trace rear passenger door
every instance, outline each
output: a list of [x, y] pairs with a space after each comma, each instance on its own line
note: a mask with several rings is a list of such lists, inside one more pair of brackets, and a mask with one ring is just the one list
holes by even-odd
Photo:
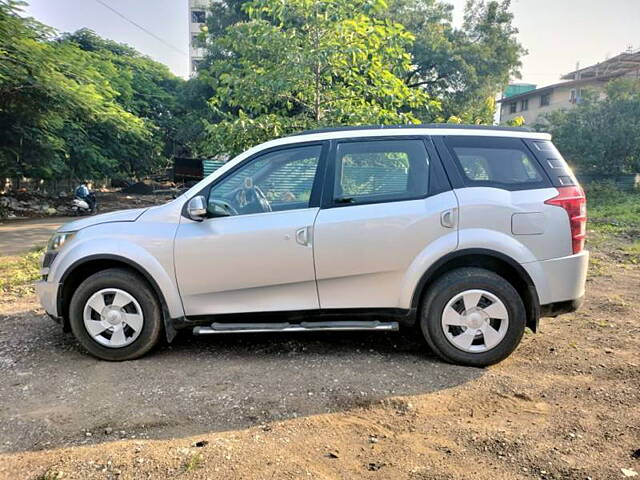
[[410, 308], [407, 289], [410, 268], [418, 256], [433, 243], [445, 237], [444, 253], [456, 249], [455, 217], [457, 202], [429, 143], [423, 138], [406, 137], [378, 138], [372, 139], [347, 139], [334, 142], [329, 160], [322, 205], [314, 227], [314, 253], [319, 297], [321, 309], [360, 308]]
[[435, 142], [443, 159], [460, 205], [460, 215], [459, 236], [461, 249], [483, 247], [494, 250], [500, 246], [504, 246], [504, 253], [523, 263], [565, 256], [572, 254], [568, 218], [564, 210], [543, 203], [558, 194], [536, 158], [522, 139], [513, 137], [470, 136], [453, 135], [444, 137], [436, 137]]

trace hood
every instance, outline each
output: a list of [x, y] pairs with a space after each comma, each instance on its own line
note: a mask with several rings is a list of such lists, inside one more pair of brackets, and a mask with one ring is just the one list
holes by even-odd
[[100, 224], [116, 222], [134, 222], [149, 208], [138, 208], [136, 209], [122, 210], [98, 215], [84, 218], [65, 224], [58, 229], [59, 232], [64, 232], [77, 231], [92, 226]]

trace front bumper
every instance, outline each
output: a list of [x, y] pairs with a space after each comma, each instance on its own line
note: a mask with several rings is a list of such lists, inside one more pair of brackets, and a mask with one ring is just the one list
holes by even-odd
[[36, 283], [36, 290], [40, 303], [48, 315], [55, 319], [59, 319], [59, 313], [57, 310], [57, 305], [58, 291], [60, 287], [60, 284], [46, 281], [40, 281]]

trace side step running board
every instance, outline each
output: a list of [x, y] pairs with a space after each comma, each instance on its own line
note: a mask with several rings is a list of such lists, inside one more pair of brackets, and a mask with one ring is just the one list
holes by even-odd
[[222, 334], [227, 333], [254, 333], [277, 332], [300, 332], [323, 331], [359, 331], [363, 330], [388, 331], [399, 331], [399, 322], [363, 321], [329, 321], [323, 322], [279, 323], [214, 323], [209, 327], [196, 327], [192, 330], [194, 335]]

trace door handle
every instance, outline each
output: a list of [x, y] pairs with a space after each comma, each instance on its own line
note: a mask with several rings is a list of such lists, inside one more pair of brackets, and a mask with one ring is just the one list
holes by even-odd
[[297, 230], [295, 235], [297, 243], [303, 246], [310, 246], [311, 242], [310, 238], [311, 238], [310, 232], [311, 228], [312, 227], [304, 227]]
[[441, 225], [446, 228], [455, 228], [457, 221], [457, 208], [453, 208], [443, 211], [441, 214]]

